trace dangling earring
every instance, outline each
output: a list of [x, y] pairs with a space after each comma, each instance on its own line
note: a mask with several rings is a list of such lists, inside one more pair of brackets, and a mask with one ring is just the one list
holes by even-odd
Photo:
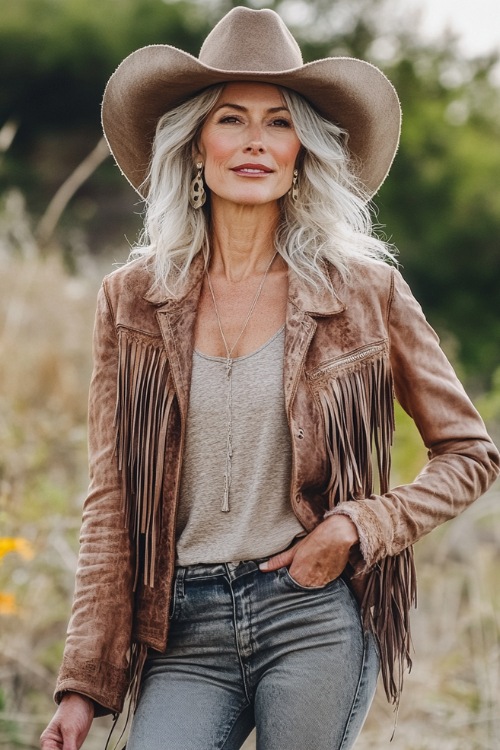
[[190, 186], [189, 202], [194, 209], [198, 209], [202, 207], [206, 200], [206, 192], [204, 186], [202, 175], [203, 171], [203, 163], [199, 162], [196, 164], [197, 174], [193, 179]]
[[291, 191], [290, 189], [291, 198], [293, 202], [297, 202], [298, 198], [299, 191], [298, 190], [298, 171], [296, 168], [293, 173], [293, 177]]

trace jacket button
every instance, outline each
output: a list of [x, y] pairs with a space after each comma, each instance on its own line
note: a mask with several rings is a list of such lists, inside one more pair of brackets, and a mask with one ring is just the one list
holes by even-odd
[[302, 428], [300, 428], [297, 433], [297, 434], [298, 439], [303, 439], [304, 437], [304, 432]]

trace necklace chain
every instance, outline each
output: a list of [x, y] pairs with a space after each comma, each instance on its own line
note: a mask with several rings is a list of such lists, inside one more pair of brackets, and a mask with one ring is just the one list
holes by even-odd
[[226, 443], [226, 467], [224, 477], [224, 493], [220, 511], [229, 512], [229, 501], [232, 473], [232, 457], [233, 453], [232, 438], [232, 374], [233, 360], [232, 355], [237, 345], [244, 333], [255, 309], [259, 299], [265, 282], [272, 265], [278, 253], [276, 251], [270, 261], [267, 267], [247, 313], [243, 326], [240, 332], [230, 348], [223, 330], [221, 319], [217, 305], [215, 295], [208, 270], [206, 268], [206, 274], [208, 286], [210, 291], [221, 337], [226, 351], [226, 358], [225, 365], [228, 384], [226, 404], [226, 412], [227, 416], [226, 423], [227, 430]]
[[253, 299], [241, 330], [231, 347], [228, 345], [226, 337], [224, 333], [220, 316], [216, 301], [215, 295], [208, 270], [206, 270], [206, 274], [209, 288], [211, 295], [220, 333], [226, 352], [226, 360], [231, 361], [232, 354], [246, 329], [252, 315], [259, 299], [268, 274], [273, 263], [278, 253], [276, 251], [266, 268], [256, 293]]

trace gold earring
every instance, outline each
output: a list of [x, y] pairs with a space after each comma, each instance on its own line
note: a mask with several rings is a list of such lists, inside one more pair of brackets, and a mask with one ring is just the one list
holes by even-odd
[[203, 172], [203, 163], [199, 162], [196, 165], [197, 173], [191, 182], [190, 188], [189, 199], [190, 204], [194, 209], [198, 209], [202, 207], [206, 200], [206, 193], [202, 176]]
[[298, 171], [296, 168], [293, 173], [293, 177], [291, 191], [290, 190], [291, 195], [291, 198], [293, 202], [297, 202], [298, 198], [299, 191], [298, 190]]

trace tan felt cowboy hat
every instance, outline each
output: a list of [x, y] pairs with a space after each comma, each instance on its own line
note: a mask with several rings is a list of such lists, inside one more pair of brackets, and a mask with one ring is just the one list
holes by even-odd
[[237, 6], [223, 17], [206, 38], [198, 58], [169, 45], [152, 45], [133, 52], [121, 63], [108, 82], [104, 95], [102, 111], [103, 128], [112, 154], [124, 175], [139, 193], [147, 173], [157, 121], [165, 112], [211, 85], [234, 81], [256, 81], [287, 87], [297, 92], [310, 102], [318, 112], [349, 132], [348, 146], [358, 165], [358, 174], [369, 195], [373, 195], [385, 179], [397, 150], [401, 121], [400, 103], [393, 86], [379, 69], [365, 61], [344, 57], [328, 58], [304, 64], [298, 44], [278, 15], [272, 9], [254, 10]]

